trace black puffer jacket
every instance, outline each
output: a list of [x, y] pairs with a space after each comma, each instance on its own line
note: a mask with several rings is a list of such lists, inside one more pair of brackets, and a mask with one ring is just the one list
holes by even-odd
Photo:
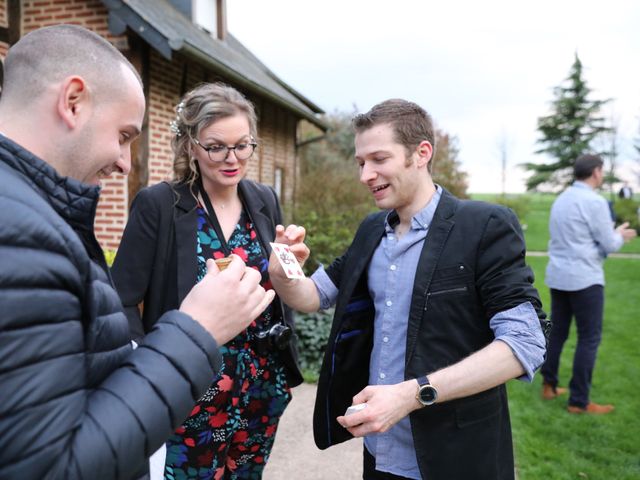
[[216, 343], [206, 331], [189, 317], [177, 311], [167, 312], [145, 339], [145, 344], [133, 352], [129, 340], [129, 327], [118, 296], [112, 286], [102, 253], [93, 234], [93, 225], [99, 189], [60, 176], [47, 164], [4, 137], [0, 137], [0, 479], [98, 479], [131, 478], [144, 467], [146, 460], [184, 419], [208, 386], [221, 361]]

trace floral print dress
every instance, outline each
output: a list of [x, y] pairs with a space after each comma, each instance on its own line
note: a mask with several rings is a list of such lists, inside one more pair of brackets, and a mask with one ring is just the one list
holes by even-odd
[[[260, 479], [274, 442], [278, 422], [291, 397], [282, 362], [277, 352], [273, 351], [262, 357], [255, 351], [255, 334], [273, 325], [271, 305], [248, 328], [221, 348], [223, 362], [221, 370], [212, 380], [212, 385], [195, 406], [187, 419], [168, 441], [165, 474], [166, 480], [199, 479]], [[247, 265], [258, 270], [262, 275], [261, 285], [266, 289], [272, 288], [268, 276], [268, 264], [249, 216], [244, 210], [227, 244], [218, 234], [201, 205], [198, 205], [197, 257], [198, 265], [198, 282], [206, 275], [206, 259], [226, 257], [226, 252], [240, 256]]]

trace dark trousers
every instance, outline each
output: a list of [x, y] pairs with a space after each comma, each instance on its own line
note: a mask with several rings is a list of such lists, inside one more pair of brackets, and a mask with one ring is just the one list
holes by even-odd
[[363, 480], [407, 480], [407, 477], [399, 476], [390, 473], [377, 471], [375, 468], [376, 461], [374, 456], [369, 453], [366, 447], [364, 447], [363, 474]]
[[551, 289], [551, 314], [552, 328], [550, 334], [546, 360], [541, 370], [545, 383], [555, 386], [558, 384], [558, 373], [560, 358], [564, 344], [568, 337], [572, 317], [575, 317], [577, 332], [577, 345], [574, 357], [572, 375], [569, 386], [570, 390], [569, 405], [582, 407], [586, 407], [589, 402], [589, 395], [593, 371], [599, 345], [601, 340], [604, 302], [604, 288], [600, 285], [594, 285], [579, 291], [566, 291]]

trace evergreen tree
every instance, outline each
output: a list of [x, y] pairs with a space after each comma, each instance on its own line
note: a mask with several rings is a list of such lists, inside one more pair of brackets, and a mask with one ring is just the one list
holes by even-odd
[[538, 130], [542, 136], [537, 142], [543, 146], [535, 152], [547, 154], [555, 160], [549, 163], [528, 163], [523, 166], [533, 174], [527, 179], [527, 190], [533, 190], [541, 186], [566, 186], [572, 181], [572, 168], [576, 158], [580, 155], [587, 152], [607, 155], [609, 152], [595, 151], [593, 141], [600, 135], [610, 130], [605, 124], [605, 118], [598, 115], [600, 108], [610, 100], [592, 100], [588, 98], [591, 91], [583, 77], [583, 66], [577, 54], [568, 76], [562, 85], [554, 88], [555, 99], [552, 103], [552, 114], [538, 118]]

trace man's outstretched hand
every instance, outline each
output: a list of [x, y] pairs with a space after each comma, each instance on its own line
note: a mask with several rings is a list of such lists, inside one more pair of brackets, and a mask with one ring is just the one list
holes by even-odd
[[207, 260], [207, 273], [203, 279], [195, 285], [183, 301], [180, 307], [180, 311], [184, 312], [200, 323], [214, 338], [219, 345], [224, 344], [241, 332], [256, 318], [260, 315], [273, 300], [275, 295], [273, 290], [265, 291], [260, 284], [261, 276], [257, 270], [247, 267], [239, 256], [233, 255], [233, 259], [227, 268], [221, 273], [213, 259]]

